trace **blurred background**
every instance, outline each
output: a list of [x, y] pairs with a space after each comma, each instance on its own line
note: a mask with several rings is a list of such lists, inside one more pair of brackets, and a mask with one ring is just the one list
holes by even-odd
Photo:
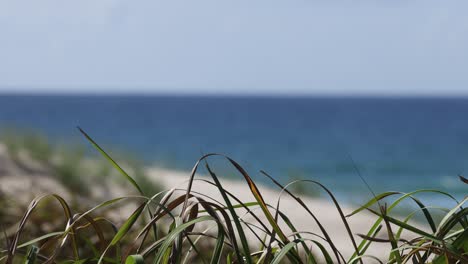
[[[225, 153], [245, 166], [255, 179], [267, 182], [257, 171], [263, 169], [284, 183], [294, 179], [315, 179], [330, 187], [342, 200], [353, 201], [371, 196], [357, 174], [362, 175], [376, 192], [391, 190], [407, 191], [424, 188], [440, 188], [462, 198], [467, 188], [459, 183], [458, 176], [468, 173], [468, 18], [465, 11], [468, 6], [466, 1], [276, 1], [95, 1], [17, 1], [0, 1], [0, 125], [4, 142], [20, 131], [41, 134], [48, 142], [89, 146], [75, 127], [80, 126], [104, 147], [138, 155], [138, 160], [144, 165], [189, 171], [200, 155], [212, 152]], [[225, 162], [216, 162], [216, 169], [234, 178]]]

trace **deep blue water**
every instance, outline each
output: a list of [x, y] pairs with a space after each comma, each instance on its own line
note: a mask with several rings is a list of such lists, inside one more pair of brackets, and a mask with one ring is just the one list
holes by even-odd
[[[11, 126], [38, 129], [54, 139], [74, 139], [86, 144], [76, 129], [77, 124], [83, 128], [103, 146], [116, 146], [139, 153], [148, 163], [189, 170], [202, 153], [214, 152], [225, 153], [241, 163], [255, 178], [263, 179], [257, 172], [262, 168], [284, 182], [295, 177], [316, 179], [326, 184], [343, 197], [348, 197], [361, 193], [368, 195], [368, 191], [358, 177], [350, 157], [354, 160], [362, 174], [376, 191], [397, 189], [407, 191], [419, 188], [441, 188], [452, 191], [460, 197], [468, 193], [467, 188], [458, 179], [457, 174], [468, 175], [468, 99], [404, 98], [296, 98], [145, 96], [13, 96], [2, 95], [0, 99], [0, 126]], [[231, 172], [226, 164], [219, 160], [214, 160], [216, 168], [223, 172]]]

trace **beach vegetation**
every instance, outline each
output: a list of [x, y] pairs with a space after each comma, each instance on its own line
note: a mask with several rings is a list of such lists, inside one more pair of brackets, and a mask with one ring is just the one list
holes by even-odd
[[[342, 207], [328, 187], [312, 180], [301, 180], [301, 185], [309, 185], [319, 189], [322, 197], [330, 199], [340, 216], [338, 220], [345, 228], [346, 232], [343, 237], [349, 240], [354, 252], [352, 256], [343, 256], [329, 232], [316, 216], [328, 213], [313, 211], [298, 195], [264, 171], [259, 172], [280, 190], [299, 204], [308, 218], [318, 226], [318, 230], [298, 230], [286, 213], [277, 204], [264, 200], [261, 192], [248, 172], [238, 163], [229, 157], [218, 154], [208, 154], [201, 157], [195, 164], [188, 178], [187, 188], [179, 195], [174, 189], [157, 192], [145, 188], [146, 182], [133, 176], [125, 166], [121, 166], [85, 132], [80, 130], [85, 137], [113, 168], [137, 194], [116, 197], [103, 201], [78, 212], [62, 197], [54, 194], [35, 198], [26, 209], [12, 232], [6, 234], [4, 248], [0, 249], [0, 263], [188, 263], [395, 263], [468, 263], [468, 209], [464, 207], [468, 197], [458, 200], [450, 194], [439, 190], [418, 190], [409, 193], [387, 192], [376, 194], [368, 201], [347, 215], [343, 212]], [[247, 203], [235, 196], [223, 184], [222, 178], [209, 166], [209, 159], [216, 156], [223, 158], [228, 165], [233, 167], [255, 200]], [[203, 168], [210, 177], [209, 183], [217, 188], [222, 198], [217, 200], [203, 194], [192, 191], [191, 186], [197, 180], [197, 172]], [[52, 225], [48, 231], [32, 237], [28, 234], [36, 221], [41, 221], [40, 208], [45, 204], [55, 207], [56, 217], [44, 220]], [[369, 226], [368, 232], [355, 236], [348, 219], [365, 211], [375, 215], [375, 222]], [[455, 204], [450, 208], [434, 208], [416, 197], [422, 193], [441, 196]], [[396, 217], [391, 213], [404, 201], [411, 201], [419, 209], [403, 217]], [[390, 249], [387, 256], [374, 256], [367, 253], [372, 246], [381, 243], [387, 244]], [[107, 215], [114, 210], [120, 210], [125, 207], [131, 207], [122, 219], [114, 221]], [[426, 229], [412, 223], [412, 218], [420, 212]], [[410, 240], [401, 235], [405, 231], [414, 235]], [[440, 220], [433, 217], [435, 211], [444, 215]], [[460, 176], [460, 184], [466, 184], [466, 179]], [[246, 221], [244, 215], [251, 217], [255, 221]]]
[[[3, 128], [0, 134], [0, 142], [5, 145], [10, 157], [19, 168], [26, 173], [32, 173], [49, 175], [56, 179], [72, 193], [83, 196], [89, 195], [90, 187], [94, 183], [104, 181], [115, 174], [110, 163], [101, 157], [94, 155], [88, 155], [84, 146], [75, 142], [65, 141], [61, 143], [53, 143], [43, 134], [39, 132], [26, 129], [12, 128]], [[160, 190], [160, 186], [150, 180], [143, 169], [143, 165], [134, 154], [129, 154], [124, 151], [116, 151], [115, 155], [121, 159], [128, 170], [132, 172], [134, 178], [148, 191], [156, 192]], [[116, 177], [119, 185], [125, 186], [127, 183]]]

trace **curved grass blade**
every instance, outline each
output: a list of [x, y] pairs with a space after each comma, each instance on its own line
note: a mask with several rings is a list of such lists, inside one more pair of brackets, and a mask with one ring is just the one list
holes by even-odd
[[[214, 156], [220, 156], [226, 158], [228, 158], [224, 155], [215, 153], [211, 153], [203, 156], [198, 160], [192, 169], [189, 180], [188, 181], [188, 186], [186, 190], [185, 189], [186, 194], [186, 198], [183, 206], [182, 211], [184, 211], [187, 205], [188, 200], [189, 198], [193, 183], [196, 172], [200, 163], [201, 162], [209, 157]], [[260, 223], [264, 226], [265, 226], [261, 220], [254, 214], [252, 214], [250, 209], [248, 207], [244, 206], [243, 206], [246, 210], [248, 212]], [[230, 193], [227, 191], [223, 189], [228, 195], [234, 199], [240, 204], [242, 204], [242, 202]], [[251, 261], [247, 258], [247, 262]], [[207, 181], [209, 183], [215, 185], [214, 183], [211, 183]], [[238, 253], [238, 251], [235, 252]], [[239, 255], [238, 258], [240, 257]]]
[[330, 255], [323, 245], [317, 241], [315, 241], [313, 240], [312, 242], [319, 247], [320, 250], [327, 264], [332, 264], [334, 263]]
[[52, 237], [63, 235], [64, 232], [62, 232], [58, 231], [60, 232], [55, 232], [49, 233], [47, 234], [36, 238], [24, 243], [17, 246], [18, 249], [23, 248], [36, 243], [45, 239]]
[[338, 263], [345, 262], [344, 258], [336, 247], [325, 228], [323, 226], [315, 215], [305, 203], [300, 198], [293, 194], [271, 176], [267, 173], [261, 169], [260, 173], [270, 179], [273, 183], [283, 190], [294, 199], [295, 199], [297, 203], [299, 203], [314, 220], [317, 225], [326, 239], [326, 240], [332, 249], [333, 252]]
[[391, 206], [389, 206], [388, 210], [392, 209], [396, 206], [403, 200], [409, 197], [411, 197], [415, 194], [420, 193], [427, 193], [425, 192], [432, 193], [430, 192], [441, 194], [451, 199], [459, 205], [459, 201], [453, 197], [453, 196], [448, 193], [441, 191], [433, 189], [420, 189], [422, 190], [418, 190], [407, 193], [399, 192], [386, 192], [376, 196], [369, 201], [364, 205], [355, 210], [351, 213], [345, 217], [349, 217], [363, 210], [368, 208], [382, 199], [389, 196], [397, 194], [401, 194], [403, 195], [393, 202]]
[[101, 250], [105, 250], [105, 240], [103, 231], [96, 222], [96, 221], [103, 220], [108, 220], [102, 217], [97, 217], [99, 218], [94, 219], [90, 216], [89, 215], [85, 215], [84, 218], [88, 223], [86, 224], [76, 228], [76, 230], [78, 230], [90, 226], [93, 228], [99, 239], [100, 245]]
[[371, 259], [381, 264], [384, 264], [384, 262], [383, 262], [378, 258], [374, 256], [370, 255], [363, 255], [356, 257], [352, 259], [351, 259], [350, 263], [352, 263], [360, 259], [363, 260], [361, 259], [367, 258]]
[[[279, 236], [283, 245], [285, 245], [290, 242], [278, 224], [276, 220], [271, 213], [268, 208], [268, 206], [265, 202], [258, 188], [254, 182], [248, 174], [237, 162], [226, 156], [225, 157], [241, 174], [247, 182], [249, 186], [251, 192], [259, 204], [260, 207], [275, 233]], [[299, 255], [294, 248], [293, 248], [288, 256], [291, 256], [292, 261], [297, 260], [301, 261]]]
[[[30, 216], [39, 203], [46, 197], [52, 197], [56, 199], [61, 205], [64, 211], [64, 213], [67, 219], [67, 226], [71, 224], [73, 220], [70, 208], [63, 198], [61, 196], [54, 194], [46, 195], [40, 196], [34, 199], [33, 200], [28, 207], [20, 222], [12, 242], [8, 251], [8, 256], [5, 264], [11, 264], [17, 248], [20, 236]], [[75, 259], [75, 260], [79, 259], [78, 252], [74, 233], [74, 229], [75, 228], [71, 227], [72, 233], [71, 235], [72, 239], [72, 247]], [[65, 236], [62, 241], [62, 245], [64, 244], [67, 237]], [[51, 258], [52, 259], [54, 258], [54, 254]]]
[[468, 228], [465, 224], [464, 226], [463, 220], [468, 214], [468, 208], [463, 208], [462, 210], [450, 215], [450, 217], [444, 224], [440, 230], [438, 231], [437, 236], [441, 238], [445, 237], [448, 232], [459, 223], [462, 223], [462, 228], [467, 229], [468, 229]]
[[[247, 207], [251, 207], [259, 205], [259, 203], [257, 202], [249, 202], [245, 203], [232, 205], [232, 208], [235, 209], [243, 208]], [[224, 206], [220, 208], [222, 209], [214, 209], [215, 211], [223, 209], [224, 210], [229, 209], [229, 207], [225, 206]], [[202, 213], [206, 212], [205, 210], [201, 210], [198, 212]]]
[[[208, 163], [205, 164], [207, 170], [212, 177], [221, 194], [232, 217], [235, 224], [243, 247], [244, 253], [245, 256], [249, 256], [250, 254], [248, 241], [247, 240], [243, 229], [240, 223], [239, 218], [236, 213], [220, 182], [218, 178], [208, 165]], [[237, 243], [234, 232], [233, 234], [232, 241], [233, 245]], [[243, 258], [242, 257], [237, 250], [236, 252], [237, 256], [239, 260], [239, 261]], [[251, 263], [249, 257], [247, 257], [247, 263]]]
[[292, 241], [286, 245], [279, 251], [275, 254], [275, 256], [272, 261], [271, 264], [279, 264], [288, 253], [289, 251], [293, 250], [296, 245], [302, 241], [304, 240], [302, 239], [297, 239], [293, 241]]
[[[231, 244], [234, 249], [234, 251], [239, 251], [238, 247], [235, 240], [235, 233], [228, 214], [223, 210], [222, 210], [220, 206], [216, 204], [207, 202], [202, 199], [198, 197], [197, 198], [201, 204], [206, 210], [209, 214], [210, 216], [214, 218], [218, 226], [218, 236], [222, 236], [224, 242], [224, 235], [227, 234], [229, 239], [231, 240]], [[226, 224], [226, 229], [221, 223], [221, 221], [215, 211], [215, 209], [218, 209], [218, 213], [219, 211], [223, 217]]]
[[[394, 218], [391, 217], [387, 215], [385, 216], [388, 220], [388, 221], [405, 229], [413, 232], [420, 235], [430, 239], [438, 243], [443, 244], [443, 241], [437, 237], [419, 229]], [[371, 209], [368, 209], [368, 210], [377, 215], [381, 217], [383, 216], [379, 213]]]
[[446, 214], [439, 224], [438, 229], [437, 227], [438, 233], [440, 233], [442, 228], [453, 214], [455, 214], [455, 212], [461, 208], [462, 208], [463, 204], [468, 201], [468, 196], [467, 196], [456, 206], [452, 209], [450, 211], [448, 214]]
[[392, 191], [390, 192], [385, 192], [377, 195], [364, 204], [357, 209], [350, 213], [351, 214], [346, 215], [346, 217], [349, 217], [358, 213], [366, 209], [386, 197], [397, 194], [402, 194], [399, 192]]
[[162, 261], [166, 252], [172, 243], [186, 228], [199, 222], [208, 221], [214, 219], [210, 216], [202, 216], [200, 217], [192, 220], [182, 224], [174, 228], [164, 239], [155, 257], [154, 263], [163, 263]]
[[464, 229], [464, 231], [459, 235], [457, 237], [453, 243], [452, 243], [456, 250], [465, 251], [463, 252], [468, 253], [468, 229]]
[[252, 193], [259, 204], [260, 208], [261, 208], [270, 224], [281, 239], [284, 244], [288, 244], [289, 242], [288, 238], [286, 237], [284, 233], [281, 229], [269, 210], [259, 190], [256, 185], [246, 171], [236, 162], [228, 157], [226, 157], [231, 163], [243, 176], [247, 182], [250, 188], [251, 192]]
[[[399, 193], [403, 195], [394, 201], [387, 209], [387, 213], [388, 213], [399, 204], [404, 200], [418, 193], [423, 193], [427, 192], [432, 193], [437, 193], [447, 197], [454, 201], [458, 204], [459, 202], [451, 195], [445, 192], [437, 190], [427, 189], [423, 189], [407, 193]], [[383, 220], [384, 219], [380, 216], [375, 222], [374, 224], [369, 231], [368, 230], [367, 236], [372, 236], [372, 234], [380, 224]], [[367, 242], [364, 240], [359, 244], [358, 249], [361, 254], [364, 254], [365, 252], [363, 249], [365, 245]], [[353, 215], [361, 211], [366, 208], [361, 207], [356, 210], [350, 214], [349, 213], [348, 217]], [[372, 200], [371, 198], [372, 203], [366, 203], [367, 205], [366, 209], [367, 208], [378, 201], [374, 198]], [[350, 259], [354, 259], [356, 256], [356, 251], [350, 258]]]
[[[224, 191], [228, 196], [229, 197], [235, 200], [240, 206], [239, 208], [242, 207], [246, 210], [247, 214], [248, 214], [251, 216], [266, 230], [268, 229], [266, 225], [260, 220], [258, 216], [249, 209], [249, 204], [252, 204], [253, 206], [252, 202], [251, 203], [244, 203], [232, 193], [225, 189], [223, 189]], [[214, 186], [216, 186], [216, 184], [209, 181], [204, 180], [200, 180]], [[260, 205], [259, 204], [258, 202], [253, 202], [254, 203], [256, 203], [256, 205]], [[233, 208], [238, 208], [234, 206], [233, 206]]]
[[316, 261], [312, 253], [309, 248], [303, 240], [300, 234], [290, 220], [285, 214], [278, 210], [277, 211], [278, 213], [283, 220], [291, 230], [292, 232], [296, 233], [297, 238], [301, 240], [301, 241], [300, 242], [303, 247], [304, 251], [308, 257], [309, 261], [313, 262], [311, 263], [316, 263]]

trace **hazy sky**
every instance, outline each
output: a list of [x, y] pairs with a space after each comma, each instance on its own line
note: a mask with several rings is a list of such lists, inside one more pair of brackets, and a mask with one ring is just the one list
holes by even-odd
[[84, 0], [76, 1], [54, 0], [0, 0], [0, 91], [39, 91], [176, 92], [238, 93], [355, 94], [468, 94], [468, 1], [430, 0], [413, 1], [305, 0], [160, 0]]

